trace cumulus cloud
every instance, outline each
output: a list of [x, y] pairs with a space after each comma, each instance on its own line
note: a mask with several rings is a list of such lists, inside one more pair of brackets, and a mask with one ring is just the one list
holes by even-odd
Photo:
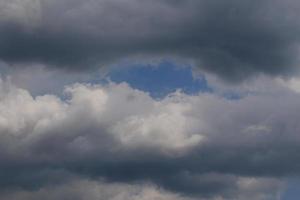
[[[152, 0], [0, 0], [0, 56], [1, 74], [10, 75], [9, 80], [0, 80], [0, 197], [5, 200], [64, 199], [153, 200], [251, 200], [279, 200], [287, 178], [300, 175], [300, 139], [299, 135], [300, 101], [298, 69], [299, 29], [299, 2], [295, 0], [246, 0], [242, 2], [238, 0], [219, 1], [215, 0]], [[212, 89], [212, 93], [186, 94], [179, 90], [159, 99], [153, 98], [146, 92], [135, 89], [126, 83], [105, 82], [94, 72], [104, 65], [110, 67], [123, 67], [129, 63], [157, 62], [162, 59], [192, 65], [204, 73]], [[238, 94], [238, 98], [227, 98], [226, 93]], [[75, 83], [76, 81], [104, 84]], [[62, 95], [59, 88], [64, 88]]]
[[[188, 120], [183, 114], [186, 110], [190, 109], [188, 106], [175, 103], [173, 98], [160, 102], [152, 99], [148, 94], [131, 88], [126, 83], [118, 85], [112, 83], [108, 86], [76, 84], [65, 88], [66, 95], [71, 97], [67, 101], [63, 101], [56, 96], [50, 95], [39, 96], [34, 98], [25, 90], [3, 84], [2, 92], [4, 93], [1, 105], [1, 110], [3, 110], [1, 117], [1, 130], [10, 135], [20, 136], [43, 137], [54, 132], [61, 132], [61, 134], [69, 134], [70, 139], [78, 139], [79, 144], [87, 139], [80, 130], [89, 129], [88, 136], [95, 137], [99, 137], [99, 142], [105, 138], [108, 140], [100, 143], [113, 142], [119, 142], [127, 148], [132, 148], [142, 146], [156, 147], [171, 151], [183, 150], [188, 147], [197, 145], [202, 139], [201, 135], [192, 130], [193, 126], [188, 127]], [[78, 148], [76, 144], [77, 140], [74, 140], [74, 148]]]
[[[82, 190], [91, 191], [92, 198], [108, 198], [98, 196], [98, 188], [115, 187], [114, 184], [120, 184], [125, 187], [138, 187], [139, 183], [151, 183], [151, 187], [158, 199], [178, 198], [172, 195], [201, 199], [279, 199], [284, 185], [284, 179], [292, 175], [299, 174], [299, 128], [299, 94], [290, 91], [283, 95], [278, 94], [250, 95], [238, 100], [230, 100], [214, 94], [187, 95], [178, 91], [169, 95], [162, 99], [153, 99], [146, 93], [132, 88], [125, 83], [117, 84], [111, 82], [105, 85], [77, 84], [66, 86], [64, 96], [46, 95], [33, 97], [28, 91], [14, 86], [4, 80], [0, 84], [0, 129], [1, 193], [17, 199], [22, 197], [30, 199], [38, 198], [50, 190], [54, 192], [48, 198], [62, 197], [58, 195], [74, 195], [80, 197]], [[82, 177], [78, 184], [85, 189], [73, 191], [74, 177]], [[140, 189], [134, 195], [144, 194], [144, 189]], [[122, 194], [123, 189], [112, 195]], [[166, 192], [157, 191], [156, 186]], [[72, 194], [60, 194], [65, 191]], [[92, 184], [85, 184], [85, 180]], [[98, 183], [100, 177], [102, 182]]]
[[291, 76], [298, 71], [299, 28], [299, 2], [295, 0], [281, 1], [277, 0], [247, 1], [230, 0], [222, 2], [214, 0], [180, 0], [176, 1], [162, 0], [149, 1], [125, 0], [85, 0], [28, 0], [24, 1], [14, 0], [0, 0], [1, 17], [0, 28], [0, 58], [7, 63], [43, 63], [65, 69], [80, 70], [131, 58], [137, 59], [149, 59], [165, 57], [188, 60], [200, 68], [218, 75], [228, 80], [240, 80], [258, 73], [280, 76]]

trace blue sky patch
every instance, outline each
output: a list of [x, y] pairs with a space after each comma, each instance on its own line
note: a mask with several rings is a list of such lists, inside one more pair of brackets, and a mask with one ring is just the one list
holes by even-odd
[[187, 94], [195, 94], [199, 92], [211, 92], [212, 90], [209, 86], [204, 76], [199, 75], [198, 77], [193, 76], [192, 69], [190, 66], [179, 66], [167, 61], [164, 61], [156, 65], [144, 64], [136, 64], [132, 66], [128, 67], [121, 68], [121, 67], [111, 71], [108, 75], [111, 81], [118, 83], [123, 82], [127, 82], [131, 87], [147, 92], [149, 92], [152, 97], [156, 98], [160, 98], [166, 95], [179, 89]]

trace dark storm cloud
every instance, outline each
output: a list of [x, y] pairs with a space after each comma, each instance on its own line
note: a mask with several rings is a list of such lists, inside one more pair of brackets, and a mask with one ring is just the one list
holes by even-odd
[[[238, 80], [256, 73], [264, 73], [274, 75], [290, 75], [296, 71], [298, 63], [299, 21], [299, 16], [298, 12], [300, 4], [295, 0], [281, 1], [272, 1], [268, 0], [258, 1], [239, 1], [235, 0], [225, 1], [207, 0], [170, 1], [166, 0], [144, 1], [128, 0], [124, 1], [116, 0], [111, 1], [103, 0], [74, 1], [66, 0], [61, 1], [29, 0], [23, 2], [2, 0], [1, 10], [5, 10], [0, 30], [0, 56], [4, 61], [12, 63], [23, 62], [38, 62], [71, 69], [83, 69], [118, 61], [130, 57], [139, 56], [162, 57], [166, 56], [194, 60], [198, 67], [217, 74], [229, 80]], [[15, 4], [18, 9], [11, 9], [8, 4]]]

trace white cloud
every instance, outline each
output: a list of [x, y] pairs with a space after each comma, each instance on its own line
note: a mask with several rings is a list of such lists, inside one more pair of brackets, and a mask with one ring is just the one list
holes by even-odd
[[[213, 94], [187, 95], [177, 91], [160, 100], [153, 99], [146, 93], [132, 88], [125, 83], [120, 84], [110, 83], [106, 85], [76, 84], [67, 86], [65, 90], [66, 96], [62, 98], [54, 95], [46, 95], [34, 97], [27, 91], [16, 87], [5, 81], [0, 81], [0, 125], [1, 149], [0, 160], [13, 166], [16, 160], [19, 166], [26, 165], [33, 166], [37, 163], [45, 163], [64, 168], [70, 163], [75, 166], [82, 166], [89, 171], [95, 168], [101, 170], [104, 164], [112, 160], [119, 161], [121, 171], [131, 167], [138, 169], [132, 177], [126, 178], [137, 180], [148, 180], [171, 191], [177, 191], [185, 194], [186, 187], [191, 187], [200, 194], [208, 192], [202, 188], [212, 188], [211, 184], [219, 186], [209, 192], [209, 199], [219, 200], [236, 198], [240, 200], [257, 199], [265, 200], [277, 198], [282, 187], [282, 182], [276, 178], [277, 174], [290, 174], [294, 168], [289, 168], [297, 157], [297, 147], [300, 143], [298, 134], [300, 127], [298, 122], [300, 105], [298, 93], [277, 96], [269, 95], [250, 95], [239, 100], [232, 101]], [[141, 190], [136, 194], [139, 198], [176, 199], [172, 194], [162, 195], [154, 188]], [[41, 190], [34, 192], [24, 191], [15, 195], [23, 195], [29, 199], [39, 198], [47, 193], [48, 188], [44, 189], [41, 183]], [[158, 169], [144, 169], [156, 174], [141, 174], [140, 168], [153, 161], [157, 165]], [[172, 178], [185, 171], [201, 179], [182, 176], [177, 180]], [[105, 174], [106, 167], [96, 177], [101, 176], [110, 179], [111, 173]], [[171, 174], [165, 174], [166, 170], [162, 167], [166, 162]], [[275, 177], [268, 179], [260, 178], [264, 173]], [[207, 173], [207, 168], [218, 175], [202, 175]], [[70, 186], [61, 186], [65, 189], [55, 188], [53, 196], [56, 190], [64, 190]], [[111, 199], [127, 199], [126, 193], [124, 198], [117, 196]], [[91, 188], [98, 188], [97, 184], [93, 182]], [[120, 180], [113, 175], [112, 180]], [[270, 171], [270, 164], [275, 167]], [[186, 184], [183, 188], [182, 183]], [[99, 189], [90, 189], [94, 191]]]
[[0, 129], [2, 133], [32, 137], [50, 134], [55, 131], [64, 134], [73, 134], [70, 139], [75, 140], [77, 136], [82, 139], [91, 135], [83, 129], [93, 128], [93, 134], [106, 135], [109, 139], [114, 137], [121, 145], [127, 148], [147, 146], [151, 148], [157, 148], [162, 149], [169, 153], [183, 150], [196, 145], [201, 141], [202, 136], [193, 130], [189, 130], [194, 126], [189, 126], [189, 121], [184, 113], [190, 110], [189, 106], [179, 103], [174, 102], [173, 97], [160, 102], [153, 99], [146, 93], [132, 89], [128, 85], [124, 84], [117, 85], [112, 83], [107, 86], [75, 84], [76, 85], [66, 87], [65, 92], [70, 98], [64, 101], [53, 95], [45, 95], [34, 98], [25, 90], [9, 85], [2, 82], [0, 110]]
[[295, 92], [300, 93], [300, 79], [298, 78], [291, 78], [287, 80], [279, 79], [277, 79], [280, 84], [291, 90]]
[[98, 144], [114, 143], [116, 147], [106, 147], [114, 149], [150, 149], [165, 154], [174, 155], [183, 153], [200, 146], [204, 143], [234, 142], [255, 142], [259, 136], [264, 142], [269, 137], [276, 139], [279, 135], [278, 124], [285, 124], [286, 130], [283, 130], [287, 139], [298, 138], [295, 133], [300, 129], [296, 119], [299, 115], [296, 111], [299, 106], [297, 101], [298, 95], [294, 93], [284, 96], [279, 95], [275, 98], [271, 95], [250, 96], [236, 101], [231, 101], [212, 94], [202, 94], [191, 96], [178, 92], [173, 93], [161, 100], [152, 99], [147, 93], [133, 89], [124, 83], [120, 84], [97, 85], [77, 84], [66, 87], [65, 92], [67, 96], [64, 100], [54, 95], [48, 95], [33, 97], [29, 92], [2, 81], [0, 95], [0, 130], [3, 136], [9, 134], [22, 137], [27, 142], [49, 137], [61, 137], [57, 134], [69, 136], [63, 142], [64, 146], [71, 145], [72, 150], [80, 141], [90, 145], [90, 149], [99, 148]]

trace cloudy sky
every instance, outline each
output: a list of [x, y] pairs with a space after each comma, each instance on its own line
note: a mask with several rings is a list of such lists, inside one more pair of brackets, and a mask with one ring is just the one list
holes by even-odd
[[300, 2], [295, 0], [103, 0], [0, 0], [0, 200], [9, 200], [187, 200], [298, 200], [300, 193]]

